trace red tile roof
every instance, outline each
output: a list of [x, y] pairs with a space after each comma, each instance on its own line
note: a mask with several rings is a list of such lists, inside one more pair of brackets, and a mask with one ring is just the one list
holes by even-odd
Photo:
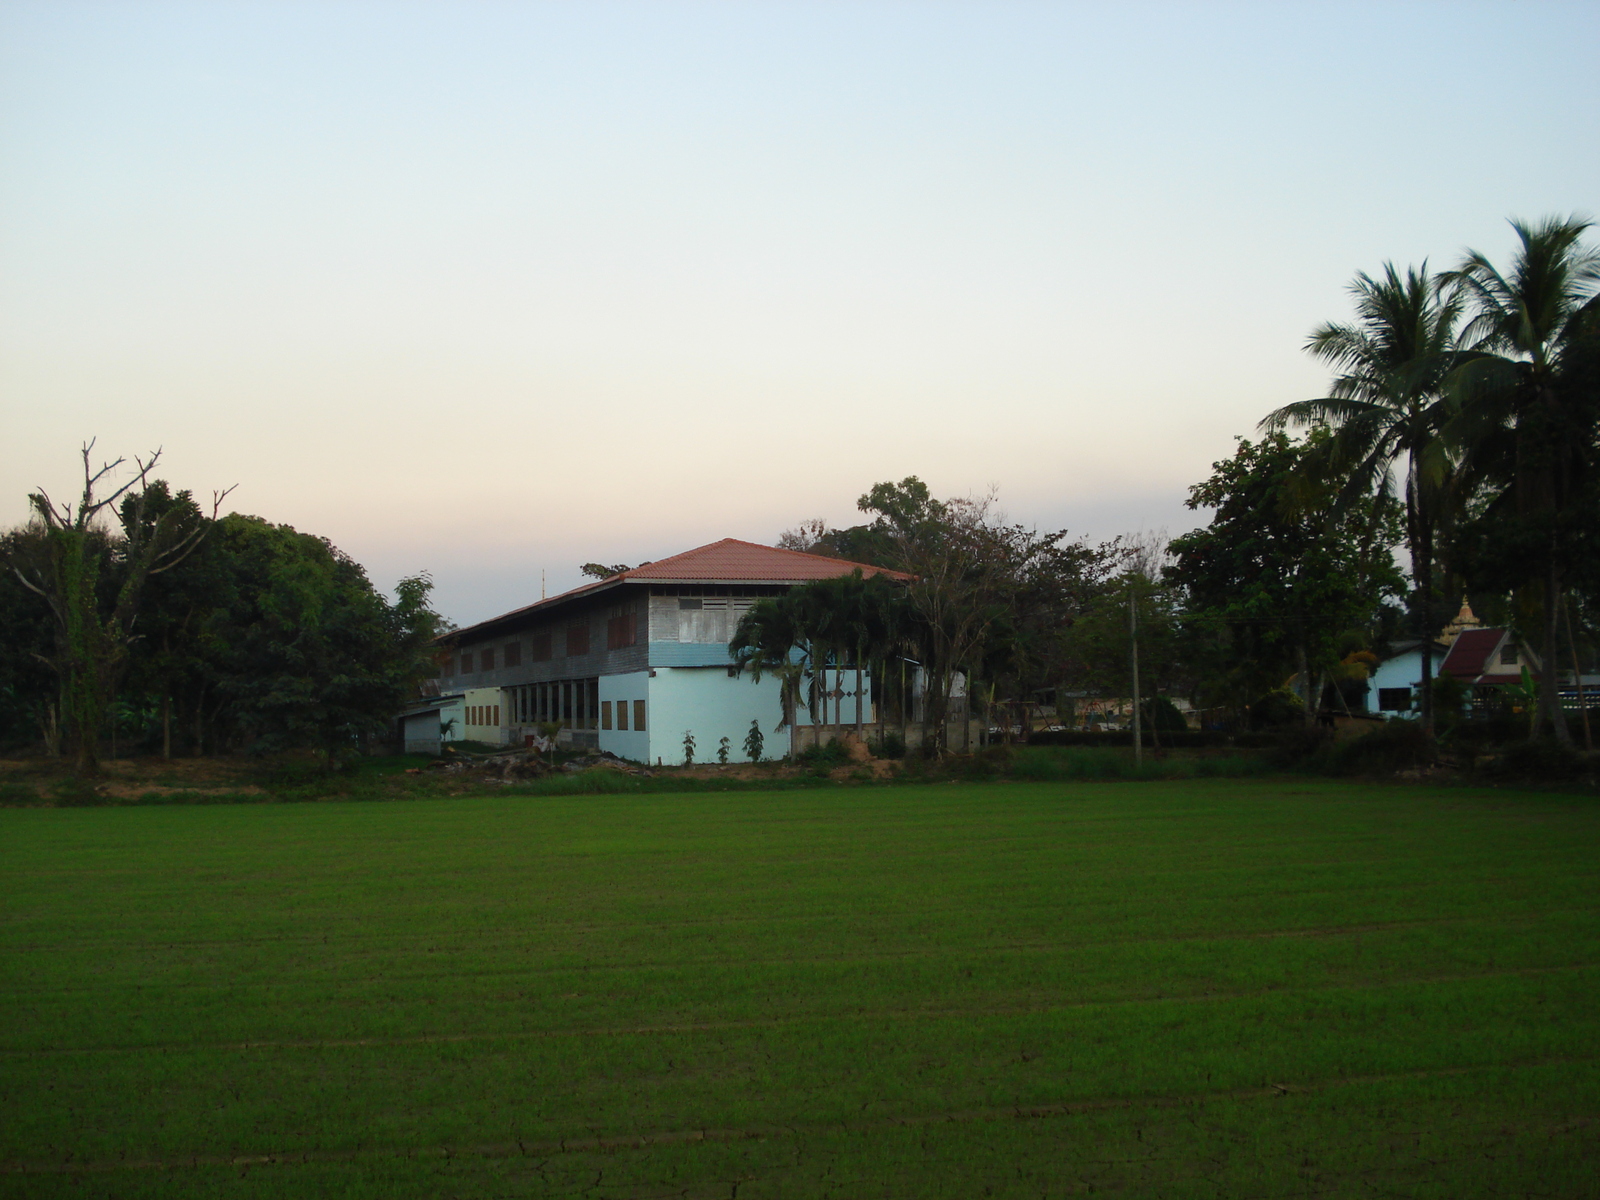
[[611, 578], [641, 581], [804, 582], [835, 578], [859, 569], [865, 577], [882, 574], [903, 580], [910, 577], [897, 572], [851, 561], [726, 538], [622, 573]]
[[724, 539], [596, 581], [444, 635], [439, 641], [458, 644], [464, 635], [481, 634], [491, 627], [561, 604], [589, 593], [609, 589], [628, 582], [727, 583], [801, 583], [840, 577], [859, 569], [864, 576], [880, 575], [907, 581], [910, 575], [853, 561], [771, 547], [730, 538]]
[[1507, 634], [1505, 628], [1467, 629], [1459, 634], [1440, 666], [1440, 671], [1469, 682], [1484, 674], [1489, 661]]

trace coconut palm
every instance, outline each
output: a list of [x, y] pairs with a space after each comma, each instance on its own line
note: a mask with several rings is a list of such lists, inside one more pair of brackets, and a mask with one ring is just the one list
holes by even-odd
[[1404, 503], [1406, 544], [1411, 558], [1415, 611], [1422, 627], [1421, 715], [1427, 729], [1432, 727], [1433, 549], [1456, 461], [1441, 434], [1452, 415], [1442, 384], [1469, 353], [1463, 350], [1456, 331], [1461, 312], [1460, 291], [1444, 277], [1430, 276], [1426, 264], [1400, 272], [1388, 262], [1377, 279], [1360, 272], [1350, 286], [1358, 316], [1354, 323], [1327, 323], [1314, 331], [1305, 349], [1338, 371], [1327, 397], [1291, 403], [1271, 413], [1260, 425], [1270, 431], [1290, 426], [1328, 426], [1335, 432], [1315, 466], [1343, 481], [1335, 507], [1344, 508], [1369, 495], [1392, 499], [1397, 488]]
[[1459, 287], [1474, 311], [1466, 329], [1490, 352], [1456, 368], [1447, 383], [1459, 412], [1448, 433], [1460, 448], [1468, 481], [1483, 491], [1498, 493], [1488, 508], [1511, 520], [1539, 547], [1527, 571], [1541, 592], [1544, 640], [1541, 667], [1538, 728], [1551, 727], [1560, 741], [1570, 742], [1556, 688], [1557, 626], [1563, 588], [1562, 515], [1600, 468], [1594, 390], [1578, 381], [1592, 366], [1600, 330], [1600, 252], [1581, 243], [1588, 220], [1549, 217], [1536, 224], [1511, 221], [1520, 243], [1508, 273], [1502, 275], [1485, 255], [1472, 250], [1446, 280]]

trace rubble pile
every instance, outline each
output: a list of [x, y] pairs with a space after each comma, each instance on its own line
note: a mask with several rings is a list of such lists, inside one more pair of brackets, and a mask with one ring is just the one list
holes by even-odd
[[449, 750], [426, 769], [444, 774], [466, 776], [476, 783], [517, 783], [546, 777], [555, 774], [576, 774], [591, 770], [610, 770], [637, 777], [652, 777], [655, 772], [631, 764], [607, 752], [592, 753], [584, 759], [566, 762], [557, 768], [536, 747], [519, 748], [492, 754], [467, 754]]
[[555, 770], [536, 749], [521, 748], [507, 752], [485, 755], [470, 755], [451, 752], [432, 763], [428, 769], [450, 775], [468, 775], [481, 782], [512, 783], [547, 777]]

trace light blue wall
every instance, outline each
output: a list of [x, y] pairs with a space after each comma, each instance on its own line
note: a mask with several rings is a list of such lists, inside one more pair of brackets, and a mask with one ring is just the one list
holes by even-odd
[[[818, 702], [818, 722], [830, 726], [836, 723], [849, 726], [856, 724], [856, 674], [854, 668], [844, 670], [828, 669], [823, 673], [823, 688], [828, 691], [841, 690], [847, 693], [836, 709], [836, 701], [830, 697], [827, 702], [826, 721], [822, 720], [823, 710], [820, 698]], [[861, 677], [861, 721], [870, 724], [875, 720], [872, 698], [872, 677], [870, 671], [863, 669]], [[796, 726], [809, 726], [813, 724], [809, 710], [805, 702], [809, 681], [801, 680], [801, 699], [796, 716]]]
[[[626, 732], [615, 729], [616, 719], [611, 730], [601, 729], [599, 733], [599, 748], [623, 758], [641, 762], [652, 762], [650, 744], [652, 717], [650, 710], [650, 673], [646, 671], [598, 677], [599, 703], [627, 703], [630, 728]], [[632, 729], [633, 701], [641, 699], [647, 701], [646, 728], [642, 733]]]
[[649, 682], [649, 716], [650, 762], [681, 763], [683, 759], [683, 737], [686, 730], [692, 730], [696, 741], [695, 762], [715, 762], [719, 738], [729, 738], [729, 762], [747, 762], [742, 746], [752, 719], [758, 720], [766, 739], [765, 757], [778, 758], [788, 751], [787, 732], [772, 732], [781, 717], [778, 680], [767, 674], [757, 683], [747, 674], [730, 678], [725, 668], [659, 668]]
[[726, 643], [685, 643], [666, 641], [651, 641], [648, 646], [649, 662], [652, 667], [668, 666], [677, 667], [720, 666], [727, 668], [732, 662]]

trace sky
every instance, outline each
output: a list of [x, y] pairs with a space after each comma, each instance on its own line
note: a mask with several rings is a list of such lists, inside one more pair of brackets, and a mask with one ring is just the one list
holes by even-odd
[[1315, 325], [1348, 317], [1351, 276], [1387, 261], [1452, 266], [1468, 246], [1507, 259], [1511, 216], [1595, 215], [1600, 203], [1600, 4], [601, 3], [21, 2], [2, 0], [0, 26], [0, 527], [26, 519], [28, 491], [74, 492], [82, 442], [107, 458], [162, 449], [159, 475], [202, 496], [232, 486], [226, 507], [331, 538], [382, 586], [427, 570], [441, 612], [463, 625], [576, 585], [583, 561], [638, 563], [730, 536], [766, 543], [807, 517], [856, 524], [855, 499], [875, 482], [919, 475], [940, 497], [997, 492], [1010, 519], [1091, 538], [1204, 523], [1184, 506], [1187, 490], [1277, 405], [1322, 394], [1328, 373], [1302, 350]]

